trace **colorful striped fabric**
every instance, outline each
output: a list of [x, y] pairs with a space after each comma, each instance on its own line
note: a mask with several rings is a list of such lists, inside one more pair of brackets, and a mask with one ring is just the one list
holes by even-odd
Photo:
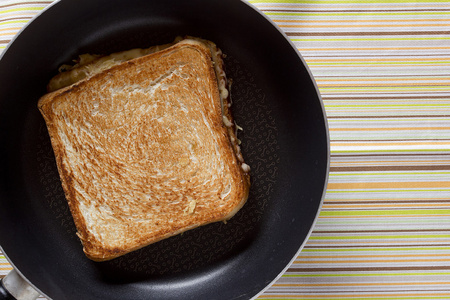
[[[250, 0], [249, 2], [275, 22], [295, 44], [307, 62], [316, 80], [323, 98], [329, 122], [331, 142], [331, 171], [326, 198], [316, 226], [305, 248], [282, 277], [257, 298], [260, 299], [450, 299], [450, 0], [433, 1], [419, 0], [289, 0], [280, 1]], [[5, 47], [15, 33], [35, 14], [52, 1], [0, 1], [0, 52]], [[0, 257], [0, 274], [6, 274], [10, 268], [4, 257]]]

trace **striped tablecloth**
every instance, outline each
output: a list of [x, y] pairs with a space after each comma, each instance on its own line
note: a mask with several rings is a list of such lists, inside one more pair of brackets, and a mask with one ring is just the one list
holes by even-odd
[[[419, 0], [290, 0], [279, 1], [249, 0], [253, 4], [281, 27], [303, 55], [316, 79], [323, 98], [329, 122], [331, 141], [331, 172], [325, 201], [316, 226], [305, 248], [284, 275], [257, 299], [450, 299], [450, 0], [433, 1]], [[18, 30], [51, 1], [2, 1], [0, 3], [0, 51], [4, 49]], [[4, 257], [0, 255], [0, 275], [4, 275], [11, 269]]]

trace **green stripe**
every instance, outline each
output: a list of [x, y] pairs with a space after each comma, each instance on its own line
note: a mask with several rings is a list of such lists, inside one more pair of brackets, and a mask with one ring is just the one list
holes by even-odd
[[[318, 219], [316, 229], [319, 226], [331, 226], [331, 228], [335, 228], [335, 226], [340, 225], [363, 225], [367, 224], [372, 225], [377, 224], [381, 224], [385, 225], [387, 221], [380, 219], [382, 220], [336, 220], [330, 221], [328, 220]], [[424, 224], [431, 224], [436, 225], [440, 228], [447, 228], [444, 226], [450, 227], [450, 219], [446, 219], [445, 221], [441, 219], [420, 219], [420, 223], [415, 223], [411, 225], [411, 220], [395, 219], [390, 218], [389, 221], [389, 225], [393, 225], [398, 224], [408, 225], [409, 229], [413, 225], [412, 229], [416, 229], [416, 226], [420, 226]]]
[[[400, 103], [392, 104], [386, 104], [388, 103], [382, 104], [344, 104], [346, 105], [340, 104], [328, 104], [325, 106], [330, 107], [353, 107], [358, 108], [379, 107], [428, 107], [426, 108], [433, 107], [431, 108], [438, 107], [446, 107], [450, 106], [450, 103], [417, 103], [409, 102], [411, 103], [398, 104]], [[329, 102], [331, 103], [334, 101], [330, 100], [328, 101], [324, 101], [325, 103]]]
[[367, 16], [391, 16], [393, 15], [397, 17], [400, 16], [418, 16], [429, 15], [433, 16], [438, 15], [443, 15], [445, 16], [450, 14], [450, 11], [427, 11], [423, 10], [425, 11], [415, 12], [406, 11], [402, 12], [373, 12], [369, 11], [359, 12], [345, 12], [345, 11], [337, 13], [335, 12], [326, 12], [328, 11], [320, 12], [277, 12], [265, 11], [264, 13], [269, 16], [293, 16], [297, 17], [318, 16], [325, 17], [334, 16], [342, 18], [342, 17], [349, 16], [353, 17], [362, 15]]
[[46, 7], [38, 7], [32, 6], [29, 6], [25, 7], [21, 7], [8, 9], [4, 10], [0, 10], [0, 14], [4, 14], [13, 12], [30, 11], [39, 11], [44, 9]]
[[376, 173], [372, 172], [360, 172], [356, 173], [356, 172], [345, 173], [339, 172], [339, 174], [337, 173], [330, 173], [330, 177], [349, 176], [353, 176], [357, 177], [364, 176], [376, 176], [377, 178], [381, 177], [385, 178], [385, 176], [416, 175], [450, 175], [450, 172], [385, 172], [381, 171]]
[[[340, 93], [351, 93], [353, 92], [360, 93], [365, 91], [370, 92], [393, 92], [402, 91], [400, 92], [409, 91], [416, 91], [418, 90], [424, 92], [435, 92], [444, 91], [446, 92], [450, 90], [450, 87], [442, 87], [438, 86], [434, 87], [429, 86], [425, 87], [421, 86], [414, 86], [400, 87], [402, 86], [392, 87], [347, 87], [345, 86], [329, 88], [319, 86], [318, 87], [320, 91], [327, 93], [339, 92]], [[445, 107], [450, 106], [450, 102], [449, 105], [437, 104], [433, 106], [443, 106]], [[418, 104], [422, 107], [423, 105]]]
[[22, 26], [30, 21], [28, 20], [30, 19], [24, 19], [22, 20], [13, 20], [0, 22], [0, 26], [5, 25], [14, 24], [18, 24]]
[[[306, 59], [307, 64], [314, 66], [323, 65], [332, 66], [336, 65], [339, 66], [343, 65], [346, 66], [369, 65], [407, 65], [405, 66], [412, 65], [423, 65], [434, 64], [432, 65], [441, 64], [446, 65], [450, 64], [450, 60], [438, 60], [436, 61], [432, 60], [428, 61], [425, 59], [422, 61], [393, 61], [395, 60], [387, 61], [368, 60], [358, 61], [345, 61], [337, 62], [331, 61], [324, 59], [323, 62], [316, 62]], [[424, 85], [422, 86], [433, 87], [435, 86], [429, 86], [425, 83], [421, 83]], [[326, 85], [326, 83], [322, 83], [322, 85]], [[444, 86], [447, 87], [449, 86]]]
[[[342, 66], [375, 65], [403, 65], [407, 66], [412, 65], [426, 65], [430, 64], [434, 65], [441, 64], [446, 65], [450, 64], [450, 60], [446, 61], [431, 61], [433, 60], [427, 61], [426, 60], [420, 61], [376, 61], [372, 60], [356, 61], [343, 61], [339, 62], [329, 61], [325, 60], [321, 62], [316, 62], [306, 59], [307, 65], [318, 66], [322, 65], [331, 66]], [[442, 85], [438, 86], [430, 85], [425, 84], [427, 83], [422, 83], [422, 86], [418, 86], [420, 87], [427, 86], [428, 88], [443, 87], [448, 88], [450, 86]], [[326, 86], [326, 83], [319, 83], [319, 86]], [[412, 85], [406, 87], [413, 87], [418, 85]], [[367, 85], [371, 85], [368, 82]]]
[[[359, 124], [363, 121], [365, 123], [370, 123], [379, 124], [380, 120], [376, 118], [378, 116], [374, 116], [374, 119], [366, 119], [362, 120], [362, 118], [346, 119], [332, 119], [328, 120], [328, 123], [332, 124], [333, 123], [354, 123]], [[429, 121], [427, 118], [418, 118], [414, 116], [411, 117], [406, 119], [406, 123], [416, 122]], [[432, 122], [439, 124], [441, 122], [450, 122], [450, 118], [441, 118], [437, 117], [432, 119]], [[382, 120], [383, 123], [399, 123], [399, 120], [395, 119], [384, 119], [386, 120]]]
[[436, 234], [424, 235], [412, 234], [408, 235], [404, 234], [397, 234], [393, 235], [366, 235], [344, 236], [340, 235], [332, 236], [311, 236], [308, 240], [354, 240], [367, 239], [371, 240], [376, 239], [413, 239], [436, 238], [450, 238], [450, 234]]
[[[404, 247], [392, 248], [388, 247], [384, 248], [379, 248], [375, 247], [371, 248], [338, 248], [316, 249], [302, 249], [302, 253], [312, 253], [323, 252], [327, 253], [344, 252], [376, 252], [387, 251], [400, 252], [417, 251], [421, 252], [426, 251], [449, 251], [450, 247], [431, 247], [425, 245], [421, 247]], [[304, 259], [300, 253], [299, 259], [301, 260]]]
[[392, 152], [396, 153], [403, 152], [407, 153], [416, 152], [424, 153], [425, 152], [446, 152], [450, 151], [450, 149], [387, 149], [383, 150], [335, 150], [331, 152], [338, 153], [388, 153]]
[[[396, 189], [388, 190], [382, 189], [384, 190], [364, 190], [364, 193], [403, 193], [407, 191], [420, 192], [450, 192], [450, 189], [415, 189], [413, 190], [405, 189], [400, 190]], [[339, 190], [341, 191], [333, 190], [327, 190], [326, 194], [342, 194], [349, 193], [351, 194], [355, 193], [355, 190]]]
[[[396, 215], [412, 215], [423, 214], [446, 215], [450, 214], [450, 209], [419, 209], [415, 210], [378, 210], [360, 211], [356, 210], [346, 211], [324, 211], [324, 210], [320, 212], [320, 216], [324, 217], [327, 216], [373, 216]], [[450, 233], [444, 236], [450, 238]]]
[[428, 37], [430, 36], [422, 37], [388, 37], [382, 38], [378, 37], [366, 38], [355, 37], [347, 38], [326, 38], [322, 36], [315, 38], [291, 38], [291, 41], [296, 42], [331, 42], [336, 41], [334, 42], [343, 41], [426, 41], [435, 40], [439, 41], [446, 40], [450, 40], [450, 37]]
[[341, 273], [335, 274], [337, 273], [323, 274], [285, 274], [281, 277], [337, 277], [341, 276], [350, 277], [373, 276], [437, 276], [450, 275], [450, 272], [425, 272], [403, 273], [362, 273], [356, 272], [354, 273]]

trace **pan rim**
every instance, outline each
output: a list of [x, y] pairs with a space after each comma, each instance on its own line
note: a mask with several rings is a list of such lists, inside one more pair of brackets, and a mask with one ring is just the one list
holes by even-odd
[[27, 28], [37, 19], [48, 10], [58, 3], [63, 0], [55, 0], [55, 1], [51, 3], [44, 8], [40, 11], [34, 16], [22, 27], [19, 30], [13, 37], [0, 54], [0, 61], [1, 61], [12, 45], [15, 41], [22, 33]]
[[[294, 44], [282, 30], [267, 16], [250, 3], [244, 0], [238, 0], [247, 5], [262, 16], [275, 27], [278, 31], [296, 52], [299, 58], [305, 67], [313, 84], [322, 110], [326, 135], [327, 155], [326, 170], [322, 192], [322, 194], [314, 220], [309, 229], [308, 233], [299, 248], [295, 254], [278, 275], [259, 292], [250, 299], [255, 299], [263, 293], [284, 274], [301, 251], [311, 235], [316, 224], [325, 198], [327, 185], [329, 179], [330, 161], [330, 143], [329, 128], [323, 101], [316, 82], [312, 73], [301, 54], [296, 48]], [[62, 0], [56, 0], [47, 6], [22, 27], [19, 31], [8, 44], [0, 56], [0, 60], [2, 60], [4, 56], [8, 51], [10, 47], [23, 31], [27, 29], [34, 21], [42, 16], [47, 10], [51, 9], [54, 5], [58, 4]], [[22, 274], [20, 270], [16, 268], [14, 263], [13, 263], [0, 245], [0, 249], [8, 261], [14, 268], [30, 285], [44, 296], [50, 299], [52, 299], [42, 292]]]
[[278, 30], [278, 31], [295, 51], [305, 67], [314, 86], [318, 98], [320, 103], [323, 115], [326, 134], [327, 154], [327, 162], [325, 178], [322, 193], [321, 199], [319, 203], [318, 209], [308, 233], [297, 251], [292, 258], [276, 277], [269, 283], [258, 293], [253, 297], [252, 296], [251, 300], [255, 299], [261, 295], [275, 283], [289, 268], [303, 249], [308, 240], [311, 235], [316, 224], [325, 199], [329, 177], [330, 165], [330, 143], [329, 124], [328, 124], [326, 112], [321, 94], [317, 85], [317, 83], [309, 67], [300, 52], [286, 34], [282, 31], [280, 27], [266, 15], [259, 10], [252, 4], [244, 0], [239, 0], [253, 9], [268, 21], [272, 26]]
[[[36, 19], [40, 18], [45, 12], [61, 1], [62, 0], [56, 0], [48, 5], [29, 20], [13, 37], [3, 50], [0, 56], [0, 62], [6, 54], [15, 41], [22, 33], [25, 30], [34, 23]], [[8, 262], [13, 268], [13, 270], [17, 272], [22, 279], [43, 296], [51, 300], [49, 296], [44, 293], [25, 276], [24, 275], [19, 268], [17, 268], [14, 262], [10, 259], [8, 255], [0, 244], [0, 249], [4, 256]]]

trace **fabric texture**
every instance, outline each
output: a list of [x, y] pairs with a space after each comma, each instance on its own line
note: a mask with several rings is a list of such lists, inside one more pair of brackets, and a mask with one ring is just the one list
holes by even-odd
[[[450, 0], [434, 1], [414, 0], [328, 0], [280, 1], [250, 0], [249, 2], [275, 22], [293, 42], [305, 59], [317, 83], [323, 99], [328, 119], [331, 142], [331, 165], [329, 182], [324, 205], [312, 234], [303, 250], [284, 275], [260, 295], [257, 299], [450, 299]], [[4, 49], [16, 33], [37, 13], [53, 1], [0, 1], [0, 52]], [[0, 275], [4, 276], [11, 268], [4, 257], [0, 255]]]

